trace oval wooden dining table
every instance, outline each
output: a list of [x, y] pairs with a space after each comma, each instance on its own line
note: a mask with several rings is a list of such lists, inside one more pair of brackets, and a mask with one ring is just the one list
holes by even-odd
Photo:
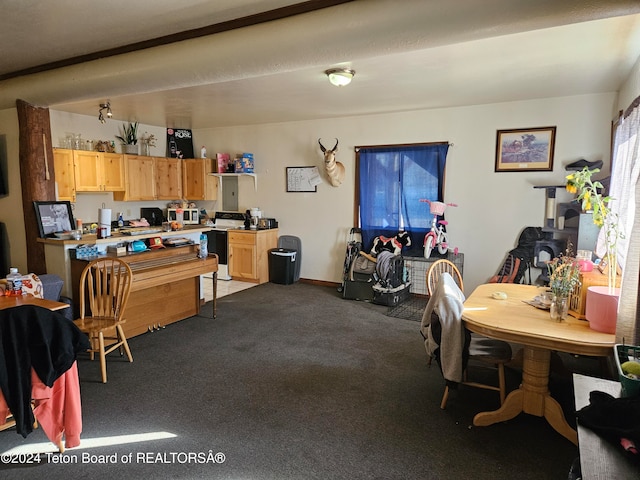
[[35, 297], [30, 294], [19, 296], [0, 296], [0, 310], [25, 305], [35, 305], [55, 311], [71, 307], [66, 303]]
[[[606, 357], [612, 355], [616, 335], [598, 332], [589, 328], [588, 322], [570, 317], [562, 321], [551, 319], [549, 312], [526, 303], [541, 293], [542, 287], [514, 284], [492, 284], [479, 285], [465, 301], [462, 318], [466, 327], [474, 333], [523, 345], [523, 371], [521, 386], [509, 394], [499, 410], [477, 413], [472, 423], [477, 426], [486, 426], [512, 419], [522, 412], [539, 417], [544, 417], [556, 431], [577, 445], [577, 433], [567, 422], [560, 404], [550, 394], [548, 386], [552, 350], [581, 355]], [[495, 299], [491, 296], [496, 292], [506, 292], [507, 299]]]

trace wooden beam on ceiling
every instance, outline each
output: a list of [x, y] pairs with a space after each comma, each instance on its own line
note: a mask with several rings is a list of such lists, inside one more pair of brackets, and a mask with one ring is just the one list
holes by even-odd
[[315, 11], [329, 7], [351, 2], [355, 0], [310, 0], [268, 11], [199, 28], [189, 30], [113, 48], [55, 61], [0, 75], [0, 81], [69, 66], [108, 57], [132, 52], [201, 37], [285, 18]]

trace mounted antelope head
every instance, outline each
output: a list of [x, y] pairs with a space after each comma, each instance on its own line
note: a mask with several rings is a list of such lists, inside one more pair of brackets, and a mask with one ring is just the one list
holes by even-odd
[[328, 150], [323, 146], [320, 138], [318, 142], [324, 155], [325, 170], [329, 178], [331, 185], [335, 187], [339, 186], [343, 182], [345, 174], [345, 168], [343, 164], [336, 161], [335, 157], [338, 145], [338, 139], [336, 139], [336, 144], [332, 149]]

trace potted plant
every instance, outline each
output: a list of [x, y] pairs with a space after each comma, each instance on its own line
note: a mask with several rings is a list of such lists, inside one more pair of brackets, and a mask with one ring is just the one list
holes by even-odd
[[594, 224], [604, 229], [604, 235], [605, 253], [601, 260], [606, 269], [607, 279], [607, 287], [592, 286], [588, 288], [587, 293], [585, 314], [590, 323], [590, 328], [607, 333], [615, 333], [618, 300], [620, 289], [616, 287], [616, 278], [618, 269], [617, 254], [617, 242], [619, 238], [623, 238], [618, 219], [618, 215], [610, 211], [609, 204], [611, 197], [601, 194], [604, 189], [602, 183], [591, 178], [601, 170], [597, 169], [591, 170], [586, 167], [582, 170], [567, 176], [566, 190], [577, 195], [577, 200], [581, 202], [582, 209], [587, 212], [591, 211]]
[[116, 138], [121, 142], [123, 153], [132, 154], [138, 154], [138, 148], [137, 144], [138, 140], [137, 135], [138, 126], [138, 122], [133, 123], [129, 122], [127, 125], [123, 124], [121, 131], [121, 135], [116, 135]]

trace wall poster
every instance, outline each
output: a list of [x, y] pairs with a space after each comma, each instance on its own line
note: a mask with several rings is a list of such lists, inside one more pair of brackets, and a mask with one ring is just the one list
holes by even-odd
[[191, 130], [167, 128], [167, 156], [171, 158], [186, 158], [190, 159], [194, 157], [192, 134]]

